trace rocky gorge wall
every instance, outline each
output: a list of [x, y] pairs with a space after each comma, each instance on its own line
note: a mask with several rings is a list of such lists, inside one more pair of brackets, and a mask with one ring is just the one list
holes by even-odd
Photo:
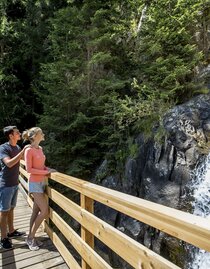
[[[130, 194], [148, 200], [185, 211], [191, 212], [191, 203], [192, 198], [189, 187], [193, 176], [193, 172], [197, 164], [203, 160], [209, 151], [210, 145], [210, 94], [197, 96], [187, 103], [175, 107], [168, 112], [164, 119], [164, 123], [165, 135], [163, 144], [152, 139], [146, 141], [141, 133], [134, 142], [138, 145], [138, 152], [135, 158], [128, 158], [126, 162], [123, 181], [119, 179], [119, 175], [114, 175], [103, 178], [100, 184], [104, 186]], [[111, 224], [146, 246], [180, 266], [180, 267], [185, 268], [188, 256], [186, 250], [186, 245], [182, 242], [140, 222], [139, 222], [102, 205], [96, 204], [96, 214], [107, 221]], [[110, 251], [108, 251], [109, 261], [117, 268], [131, 268], [126, 264]], [[96, 176], [101, 173], [105, 173], [107, 168], [105, 160], [97, 171]], [[103, 248], [101, 244], [96, 242], [100, 252], [107, 252]]]

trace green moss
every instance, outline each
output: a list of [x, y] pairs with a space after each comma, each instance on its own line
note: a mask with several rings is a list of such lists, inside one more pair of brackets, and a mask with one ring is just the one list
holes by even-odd
[[169, 236], [167, 236], [162, 240], [161, 245], [160, 255], [171, 261], [173, 263], [182, 268], [184, 268], [185, 263], [187, 254], [185, 249], [184, 245], [181, 240], [176, 239]]

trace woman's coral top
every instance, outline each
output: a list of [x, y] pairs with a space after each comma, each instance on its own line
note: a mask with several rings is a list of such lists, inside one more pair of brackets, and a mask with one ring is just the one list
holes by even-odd
[[31, 174], [29, 176], [29, 181], [34, 182], [39, 182], [43, 181], [46, 175], [49, 174], [48, 168], [45, 166], [45, 162], [46, 158], [43, 152], [41, 147], [37, 148], [30, 147], [25, 150], [24, 157], [26, 165], [26, 171]]

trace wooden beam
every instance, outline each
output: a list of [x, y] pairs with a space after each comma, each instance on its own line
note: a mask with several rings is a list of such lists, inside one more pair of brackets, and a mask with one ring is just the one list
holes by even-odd
[[57, 248], [60, 253], [65, 261], [69, 267], [69, 268], [76, 269], [81, 269], [80, 265], [78, 263], [66, 247], [61, 240], [57, 235], [56, 233], [52, 231], [52, 230], [46, 222], [46, 231], [52, 241]]
[[[142, 268], [171, 269], [177, 269], [180, 268], [147, 248], [121, 232], [107, 223], [101, 220], [89, 212], [83, 209], [75, 203], [70, 200], [59, 193], [55, 190], [48, 188], [48, 194], [51, 199], [55, 202], [64, 210], [90, 232], [104, 243], [111, 249], [115, 252], [135, 268]], [[96, 266], [92, 269], [97, 268]]]
[[79, 192], [88, 197], [94, 200], [106, 205], [135, 219], [147, 224], [175, 237], [180, 239], [193, 245], [210, 252], [210, 246], [209, 242], [210, 238], [210, 219], [206, 219], [202, 217], [196, 216], [189, 213], [185, 212], [158, 204], [139, 198], [117, 191], [94, 184], [69, 176], [58, 173], [52, 173], [51, 179]]
[[57, 213], [50, 208], [50, 218], [53, 222], [67, 239], [78, 252], [81, 256], [86, 262], [88, 264], [94, 269], [112, 269], [112, 267], [99, 256], [87, 243], [83, 241], [79, 235], [64, 221]]
[[[81, 226], [81, 237], [90, 247], [94, 249], [94, 238], [93, 234], [88, 231], [82, 224]], [[94, 211], [93, 204], [93, 200], [87, 197], [82, 194], [80, 196], [80, 201], [81, 207], [91, 213], [95, 212]], [[84, 259], [83, 261], [82, 259], [82, 269], [91, 269], [91, 268]]]

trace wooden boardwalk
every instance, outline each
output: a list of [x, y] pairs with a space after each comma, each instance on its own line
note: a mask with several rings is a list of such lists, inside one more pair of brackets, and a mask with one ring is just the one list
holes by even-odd
[[[51, 241], [46, 233], [40, 228], [37, 233], [38, 240], [42, 240], [43, 244], [38, 251], [30, 251], [28, 247], [25, 242], [25, 237], [14, 239], [12, 239], [13, 244], [14, 248], [11, 250], [6, 250], [0, 249], [0, 268], [7, 269], [17, 269], [21, 268], [36, 269], [48, 269], [46, 268], [55, 269], [67, 269], [69, 268]], [[29, 221], [31, 214], [31, 209], [24, 198], [19, 190], [18, 202], [17, 206], [15, 210], [15, 228], [18, 228], [22, 231], [26, 231], [28, 234], [29, 226]]]

